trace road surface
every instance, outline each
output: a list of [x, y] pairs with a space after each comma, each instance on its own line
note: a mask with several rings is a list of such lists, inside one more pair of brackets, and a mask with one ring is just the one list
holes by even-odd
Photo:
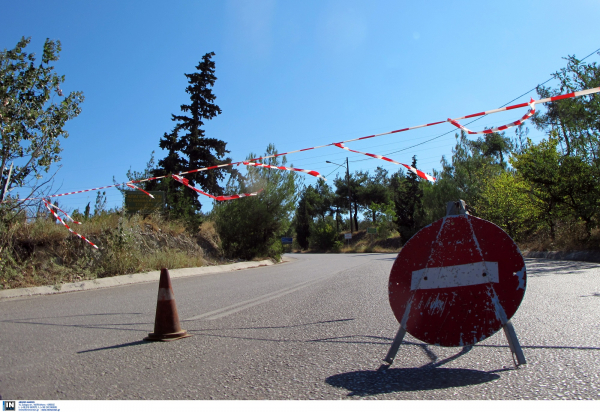
[[600, 264], [527, 259], [528, 285], [522, 305], [512, 320], [528, 363], [516, 370], [502, 331], [469, 349], [428, 346], [407, 334], [393, 366], [385, 372], [379, 370], [398, 326], [387, 301], [387, 282], [395, 254], [292, 254], [292, 262], [267, 267], [203, 276], [173, 279], [173, 287], [182, 327], [194, 336], [169, 343], [142, 341], [153, 330], [158, 284], [146, 283], [88, 291], [0, 301], [0, 395], [4, 400], [119, 399], [600, 399]]

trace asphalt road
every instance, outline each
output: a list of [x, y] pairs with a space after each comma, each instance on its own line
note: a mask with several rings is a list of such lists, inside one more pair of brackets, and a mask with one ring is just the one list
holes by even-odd
[[4, 400], [119, 399], [600, 399], [600, 264], [527, 259], [528, 283], [523, 303], [512, 320], [528, 363], [516, 370], [502, 331], [468, 349], [427, 346], [408, 334], [392, 367], [385, 371], [379, 370], [398, 326], [387, 301], [387, 285], [394, 254], [289, 255], [297, 260], [273, 266], [205, 276], [172, 280], [182, 326], [194, 336], [170, 343], [142, 341], [153, 330], [158, 284], [146, 283], [96, 290], [0, 301], [0, 395]]

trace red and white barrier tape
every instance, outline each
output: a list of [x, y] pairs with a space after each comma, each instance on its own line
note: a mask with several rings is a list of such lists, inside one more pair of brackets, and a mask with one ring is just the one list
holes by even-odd
[[64, 214], [64, 216], [70, 220], [75, 224], [77, 224], [81, 225], [81, 222], [76, 221], [69, 215], [63, 210], [61, 209], [57, 206], [50, 203], [48, 203], [49, 206], [56, 209]]
[[191, 185], [190, 186], [189, 180], [178, 175], [172, 175], [173, 179], [193, 190], [201, 194], [211, 198], [215, 200], [220, 201], [232, 200], [244, 197], [255, 196], [264, 190], [262, 189], [257, 192], [238, 194], [226, 196], [215, 196], [202, 191], [198, 189]]
[[[92, 191], [100, 190], [108, 188], [110, 188], [123, 185], [125, 183], [119, 183], [121, 184], [116, 184], [112, 185], [89, 189], [71, 192], [53, 195], [46, 196], [46, 198], [51, 198], [65, 196], [69, 195], [82, 193]], [[31, 200], [42, 199], [40, 198], [29, 198], [25, 199], [20, 200], [22, 201]]]
[[[512, 110], [523, 107], [555, 101], [563, 99], [583, 96], [600, 92], [600, 87], [589, 89], [551, 97], [519, 104], [472, 114], [460, 117], [404, 128], [378, 134], [375, 134], [347, 140], [339, 143], [345, 143], [373, 138], [381, 136], [394, 134], [417, 129], [441, 124], [469, 118], [476, 117], [499, 112]], [[312, 150], [335, 145], [335, 143], [323, 145], [271, 155], [246, 160], [246, 162], [251, 162], [271, 158]], [[189, 173], [234, 165], [241, 162], [225, 164], [179, 173], [182, 175]]]
[[460, 120], [469, 118], [482, 116], [499, 112], [511, 110], [519, 108], [525, 107], [532, 104], [541, 104], [555, 101], [570, 98], [578, 97], [586, 95], [593, 94], [600, 92], [600, 86], [595, 88], [589, 89], [551, 97], [519, 104], [486, 111], [473, 114], [461, 117], [454, 118], [451, 120]]
[[175, 180], [200, 194], [207, 196], [211, 198], [216, 199], [216, 197], [200, 190], [194, 187], [189, 184], [189, 180], [178, 175], [173, 174], [172, 177]]
[[[272, 166], [254, 162], [254, 161], [277, 157], [316, 149], [334, 145], [342, 149], [387, 161], [396, 164], [402, 165], [420, 177], [429, 181], [435, 182], [435, 178], [406, 164], [398, 162], [383, 156], [352, 150], [342, 145], [345, 143], [422, 128], [440, 124], [448, 122], [470, 134], [491, 133], [519, 125], [533, 115], [535, 111], [535, 105], [559, 100], [587, 95], [600, 92], [600, 87], [589, 89], [537, 100], [532, 100], [528, 103], [524, 103], [472, 114], [466, 116], [410, 127], [348, 140], [342, 142], [323, 145], [251, 159], [245, 161], [212, 166], [180, 173], [180, 175], [241, 164], [307, 173], [318, 178], [326, 179], [317, 172], [311, 170], [291, 168], [283, 166]], [[459, 124], [457, 120], [477, 117], [502, 111], [507, 111], [530, 105], [531, 110], [519, 120], [510, 124], [478, 132], [473, 132]], [[132, 184], [165, 178], [167, 175], [140, 180], [77, 191], [48, 196], [48, 198], [64, 196], [109, 188], [124, 185], [141, 191], [153, 198], [151, 194]], [[262, 191], [226, 196], [214, 196], [195, 188], [189, 184], [189, 180], [177, 175], [172, 175], [173, 178], [193, 190], [199, 193], [219, 201], [231, 200], [251, 196], [255, 196]], [[53, 207], [59, 210], [75, 223], [80, 223], [75, 221], [66, 213], [43, 198], [26, 198], [19, 201], [42, 199], [50, 212], [71, 232], [97, 249], [99, 248], [83, 236], [75, 232], [54, 212]]]
[[263, 191], [265, 190], [263, 189], [258, 190], [260, 191], [249, 193], [238, 194], [226, 196], [217, 196], [216, 199], [218, 201], [224, 201], [238, 199], [244, 197], [256, 196]]
[[[345, 143], [398, 133], [436, 125], [449, 122], [457, 127], [464, 128], [456, 121], [458, 120], [481, 116], [494, 113], [511, 110], [523, 107], [546, 103], [564, 99], [583, 96], [600, 92], [600, 87], [584, 90], [532, 101], [529, 102], [486, 111], [455, 118], [409, 127], [388, 132], [361, 137], [340, 142], [338, 143]], [[271, 158], [312, 150], [329, 146], [336, 145], [336, 143], [332, 143], [283, 153], [281, 153], [255, 158], [244, 161], [212, 166], [179, 173], [179, 175], [183, 175], [218, 168], [234, 165], [238, 165], [245, 162], [250, 163], [259, 160]], [[57, 197], [103, 189], [123, 185], [127, 183], [112, 185], [49, 196], [46, 197]], [[169, 177], [165, 176], [154, 177], [127, 182], [128, 183], [138, 183]], [[488, 130], [477, 133], [489, 132], [495, 130], [504, 130], [503, 126]], [[518, 121], [506, 126], [505, 128], [520, 124]], [[28, 198], [26, 199], [20, 199], [20, 201], [42, 199], [40, 198]], [[210, 197], [212, 196], [193, 188], [197, 191]], [[476, 133], [468, 131], [472, 134]]]
[[387, 161], [396, 164], [404, 166], [404, 167], [421, 178], [432, 182], [436, 181], [435, 177], [429, 175], [409, 165], [395, 161], [392, 159], [379, 155], [364, 152], [360, 152], [355, 150], [350, 149], [341, 143], [335, 143], [334, 145], [342, 149], [352, 152], [366, 155], [375, 158]]
[[477, 132], [474, 132], [461, 125], [457, 121], [450, 119], [447, 120], [455, 126], [468, 133], [469, 134], [488, 134], [507, 129], [511, 127], [517, 126], [521, 124], [526, 120], [530, 118], [535, 112], [535, 100], [531, 99], [530, 104], [529, 102], [530, 109], [522, 118], [512, 123], [501, 126], [498, 127]]
[[262, 167], [266, 168], [283, 170], [294, 171], [308, 174], [312, 176], [326, 180], [320, 173], [312, 170], [294, 168], [290, 167], [282, 166], [275, 166], [266, 164], [243, 161], [242, 164], [250, 166]]
[[98, 246], [97, 246], [89, 240], [83, 236], [74, 231], [58, 216], [50, 206], [54, 206], [49, 203], [49, 202], [44, 199], [43, 200], [47, 208], [58, 221], [66, 227], [69, 231], [77, 236], [81, 239], [85, 241], [92, 246], [98, 250]]
[[126, 183], [126, 187], [127, 186], [134, 189], [138, 190], [144, 193], [153, 199], [154, 199], [154, 196], [146, 191], [130, 183]]

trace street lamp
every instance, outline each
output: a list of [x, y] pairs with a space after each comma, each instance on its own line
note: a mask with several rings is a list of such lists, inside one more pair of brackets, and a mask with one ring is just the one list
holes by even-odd
[[[349, 170], [348, 157], [346, 159], [346, 178], [347, 182], [348, 190], [349, 208], [350, 228], [351, 233], [353, 233], [352, 214], [351, 190], [350, 185]], [[343, 167], [344, 166], [330, 161], [326, 161], [326, 163], [329, 163], [337, 165], [341, 167]]]

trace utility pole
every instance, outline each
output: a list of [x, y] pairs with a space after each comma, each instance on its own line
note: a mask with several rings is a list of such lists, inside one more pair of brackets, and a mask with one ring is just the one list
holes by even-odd
[[347, 175], [346, 173], [348, 190], [349, 207], [350, 227], [351, 234], [353, 233], [352, 214], [352, 210], [351, 191], [350, 182], [349, 171], [349, 167], [348, 158], [347, 156], [346, 161]]

